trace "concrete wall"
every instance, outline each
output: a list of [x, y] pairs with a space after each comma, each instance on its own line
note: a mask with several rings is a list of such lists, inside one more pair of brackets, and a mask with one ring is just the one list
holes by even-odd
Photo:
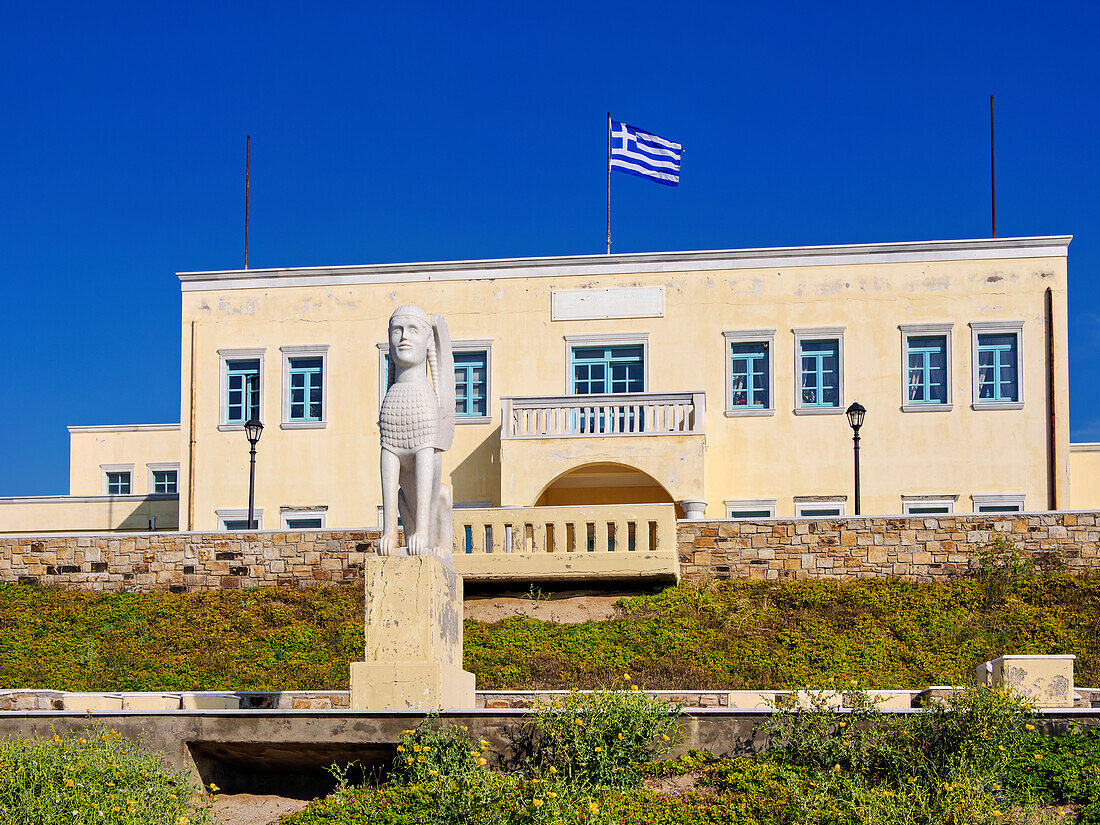
[[[391, 309], [407, 301], [446, 315], [454, 340], [491, 339], [489, 420], [459, 425], [453, 448], [444, 459], [457, 502], [527, 505], [563, 468], [528, 460], [516, 465], [526, 477], [502, 478], [500, 400], [502, 395], [567, 395], [568, 335], [648, 334], [647, 391], [705, 391], [705, 473], [685, 467], [669, 449], [663, 466], [645, 468], [656, 480], [707, 502], [709, 516], [725, 516], [723, 500], [777, 499], [776, 515], [793, 516], [795, 496], [842, 496], [850, 486], [851, 438], [842, 408], [857, 398], [869, 411], [863, 430], [863, 506], [869, 512], [899, 512], [902, 495], [954, 495], [967, 511], [973, 494], [1024, 494], [1026, 509], [1069, 506], [1068, 368], [1066, 350], [1066, 238], [1053, 238], [710, 253], [670, 253], [520, 261], [183, 274], [181, 401], [181, 525], [186, 529], [217, 529], [216, 510], [245, 506], [248, 452], [241, 431], [219, 429], [221, 401], [220, 350], [262, 350], [264, 433], [258, 456], [257, 501], [270, 528], [280, 507], [326, 505], [328, 527], [374, 524], [380, 497], [378, 475], [379, 348]], [[971, 322], [1022, 321], [1022, 409], [973, 409]], [[904, 412], [901, 324], [950, 323], [952, 410]], [[795, 414], [795, 329], [844, 327], [844, 399], [836, 415]], [[726, 331], [773, 329], [774, 412], [758, 417], [726, 417]], [[323, 428], [283, 429], [283, 346], [327, 345], [327, 413]], [[661, 306], [655, 316], [563, 321], [552, 309], [555, 292], [622, 288], [660, 290]], [[1053, 403], [1058, 430], [1049, 438], [1048, 336], [1054, 339]], [[610, 459], [628, 464], [639, 439], [620, 438]], [[1046, 289], [1054, 296], [1052, 324], [1046, 318]], [[575, 448], [559, 444], [554, 449], [576, 459]]]
[[[972, 575], [980, 550], [999, 534], [1045, 565], [1063, 566], [1068, 571], [1096, 570], [1100, 565], [1100, 512], [1091, 511], [1027, 514], [796, 520], [677, 522], [680, 576], [691, 579], [711, 577], [751, 579], [893, 577], [919, 581], [944, 581]], [[130, 536], [0, 536], [0, 581], [20, 581], [48, 586], [115, 591], [190, 590], [283, 585], [302, 586], [317, 582], [348, 582], [360, 578], [365, 555], [375, 552], [378, 530], [234, 533], [149, 533]], [[576, 579], [603, 580], [630, 560], [630, 553], [585, 553]], [[518, 584], [533, 580], [511, 554], [502, 554]], [[490, 564], [495, 555], [461, 556], [455, 558], [460, 574], [467, 560]]]
[[92, 496], [106, 494], [103, 465], [132, 465], [132, 480], [131, 495], [143, 495], [153, 493], [149, 464], [178, 464], [181, 458], [180, 424], [154, 424], [146, 425], [70, 426], [70, 496]]
[[1025, 555], [1050, 568], [1078, 572], [1100, 568], [1100, 514], [1094, 511], [1029, 514], [1014, 513], [976, 516], [888, 517], [801, 520], [678, 522], [681, 575], [684, 579], [723, 578], [758, 579], [893, 577], [919, 581], [946, 581], [971, 575], [977, 568], [980, 550], [998, 535], [1008, 539]]
[[1070, 506], [1074, 509], [1100, 509], [1100, 443], [1081, 443], [1071, 444], [1069, 453], [1071, 482]]

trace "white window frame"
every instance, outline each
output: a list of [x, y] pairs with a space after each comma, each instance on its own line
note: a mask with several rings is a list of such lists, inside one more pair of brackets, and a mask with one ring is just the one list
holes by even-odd
[[[492, 345], [495, 339], [463, 339], [451, 341], [452, 352], [471, 352], [484, 351], [486, 358], [486, 416], [455, 416], [455, 425], [488, 424], [493, 423], [492, 366]], [[390, 349], [389, 342], [381, 342], [376, 345], [379, 351], [378, 362], [378, 398], [379, 410], [387, 390], [387, 361]]]
[[219, 394], [218, 431], [243, 431], [245, 425], [227, 422], [227, 361], [236, 360], [258, 359], [260, 367], [258, 385], [259, 401], [258, 405], [260, 422], [264, 422], [265, 380], [265, 348], [231, 348], [216, 350], [220, 360], [219, 371], [220, 389]]
[[[225, 523], [228, 521], [248, 520], [248, 512], [247, 508], [226, 508], [215, 510], [219, 531], [226, 531]], [[257, 524], [257, 530], [263, 530], [263, 508], [254, 508], [253, 513], [254, 520]]]
[[[126, 495], [137, 495], [136, 482], [133, 463], [109, 463], [100, 465], [101, 475], [101, 494], [117, 496]], [[130, 493], [125, 493], [113, 494], [108, 492], [108, 472], [128, 472], [130, 477]]]
[[565, 350], [565, 395], [574, 396], [573, 366], [572, 355], [574, 347], [616, 346], [641, 346], [643, 353], [643, 384], [642, 393], [649, 393], [649, 331], [639, 332], [572, 334], [564, 334]]
[[[898, 325], [901, 335], [901, 362], [902, 412], [908, 413], [923, 412], [950, 412], [953, 408], [953, 322], [905, 324]], [[908, 366], [908, 338], [923, 336], [943, 336], [946, 340], [945, 356], [946, 376], [946, 404], [913, 404], [909, 402]]]
[[[794, 500], [796, 518], [818, 519], [846, 517], [846, 496], [802, 499], [796, 496]], [[825, 508], [827, 507], [836, 507], [839, 511], [837, 515], [823, 516], [812, 515], [808, 516], [803, 515], [803, 510]]]
[[[281, 429], [325, 429], [328, 417], [329, 375], [327, 358], [329, 347], [329, 344], [297, 345], [279, 346], [282, 357]], [[295, 421], [290, 419], [290, 359], [295, 358], [318, 358], [322, 360], [322, 417], [320, 421]]]
[[[327, 529], [327, 505], [306, 507], [294, 507], [284, 506], [280, 507], [280, 522], [282, 530], [298, 530], [307, 529], [311, 530], [322, 529]], [[287, 525], [288, 520], [298, 518], [319, 518], [321, 523], [319, 528], [292, 528]]]
[[[776, 408], [775, 395], [775, 369], [776, 365], [775, 350], [775, 337], [776, 329], [738, 330], [723, 331], [725, 364], [724, 413], [725, 417], [751, 417], [774, 416]], [[731, 384], [732, 380], [731, 345], [742, 343], [766, 343], [768, 351], [768, 404], [767, 408], [749, 409], [731, 407]]]
[[[922, 516], [953, 515], [955, 511], [955, 506], [958, 496], [949, 494], [921, 495], [904, 495], [900, 496], [902, 500], [902, 510], [904, 515]], [[948, 512], [935, 514], [911, 513], [911, 507], [946, 507]]]
[[765, 518], [774, 518], [775, 514], [777, 499], [770, 499], [744, 500], [728, 500], [724, 501], [725, 510], [727, 519], [742, 520], [750, 520], [746, 517], [739, 517], [732, 514], [736, 511], [745, 511], [750, 510], [757, 511], [766, 510], [770, 514]]
[[971, 496], [973, 513], [993, 516], [1004, 515], [1004, 513], [981, 513], [980, 506], [1015, 506], [1019, 508], [1016, 512], [1025, 512], [1026, 494], [975, 494]]
[[[179, 474], [180, 462], [149, 462], [147, 465], [147, 489], [150, 495], [179, 495]], [[176, 476], [177, 492], [174, 494], [165, 494], [155, 493], [154, 471], [176, 471]]]
[[[793, 411], [795, 415], [844, 415], [846, 410], [845, 397], [845, 351], [844, 342], [846, 326], [835, 326], [833, 327], [792, 328], [794, 339], [794, 387], [795, 391]], [[838, 341], [838, 404], [835, 408], [829, 407], [802, 407], [801, 402], [801, 343], [805, 340], [827, 340], [834, 339]]]
[[[972, 401], [971, 408], [975, 410], [1016, 410], [1024, 408], [1025, 394], [1023, 375], [1024, 371], [1023, 332], [1024, 321], [992, 321], [970, 322], [972, 347], [971, 352]], [[1018, 400], [1013, 402], [997, 401], [979, 401], [978, 334], [1014, 334], [1016, 338], [1017, 380]]]

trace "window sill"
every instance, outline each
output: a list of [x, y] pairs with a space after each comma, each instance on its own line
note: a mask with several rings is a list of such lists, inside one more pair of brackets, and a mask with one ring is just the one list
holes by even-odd
[[950, 412], [953, 408], [953, 404], [903, 404], [901, 408], [901, 412], [908, 413], [935, 412]]
[[322, 421], [318, 422], [295, 422], [283, 422], [280, 424], [280, 428], [286, 430], [325, 429], [327, 422]]
[[775, 416], [775, 408], [769, 409], [726, 409], [723, 415], [728, 418], [743, 417], [754, 417]]
[[456, 425], [461, 424], [491, 424], [493, 420], [491, 416], [456, 416], [455, 421]]
[[1016, 402], [998, 402], [976, 403], [972, 404], [971, 408], [976, 411], [995, 410], [1018, 410], [1024, 408], [1024, 402], [1020, 401]]
[[218, 426], [218, 430], [222, 432], [240, 431], [244, 430], [244, 424], [231, 424], [223, 423]]
[[845, 409], [839, 407], [815, 408], [795, 408], [792, 412], [796, 415], [844, 415]]

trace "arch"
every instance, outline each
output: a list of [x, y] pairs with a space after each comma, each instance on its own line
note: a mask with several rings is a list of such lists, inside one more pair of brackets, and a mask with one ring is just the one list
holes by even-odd
[[635, 467], [616, 462], [594, 462], [574, 467], [560, 474], [542, 488], [534, 502], [534, 506], [560, 506], [626, 504], [675, 503], [674, 499], [667, 489], [651, 475]]

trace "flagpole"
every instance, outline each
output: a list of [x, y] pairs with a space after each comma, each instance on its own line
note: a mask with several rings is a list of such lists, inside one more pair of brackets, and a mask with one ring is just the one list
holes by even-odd
[[996, 219], [995, 196], [995, 162], [994, 151], [994, 95], [990, 93], [990, 159], [991, 181], [991, 209], [992, 237], [996, 239]]
[[248, 269], [249, 228], [250, 165], [250, 135], [246, 135], [246, 176], [245, 199], [244, 251], [244, 269]]
[[610, 254], [611, 238], [611, 131], [611, 117], [610, 112], [607, 112], [607, 164], [606, 168], [607, 208], [606, 254]]

